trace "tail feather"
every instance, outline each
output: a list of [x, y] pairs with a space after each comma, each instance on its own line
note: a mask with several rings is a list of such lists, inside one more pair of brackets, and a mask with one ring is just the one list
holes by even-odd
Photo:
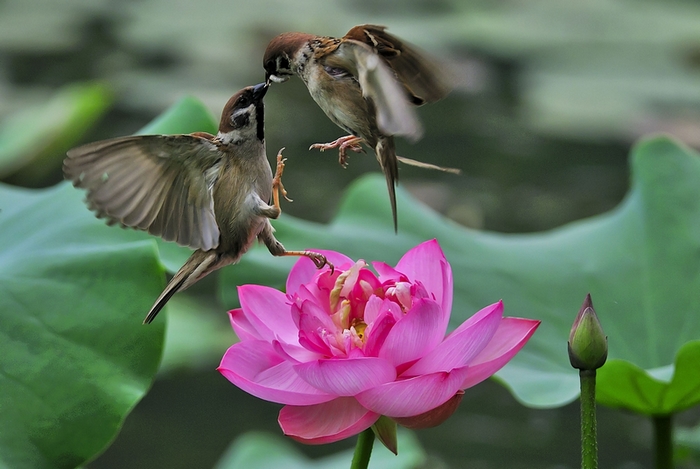
[[184, 277], [178, 280], [175, 284], [172, 280], [166, 287], [166, 288], [157, 299], [144, 320], [142, 324], [150, 324], [154, 320], [156, 316], [175, 293], [180, 290], [186, 279]]
[[161, 310], [174, 294], [187, 288], [204, 276], [221, 266], [217, 262], [219, 255], [214, 251], [195, 251], [170, 281], [164, 290], [157, 299], [145, 318], [142, 324], [150, 324]]
[[387, 187], [389, 194], [395, 233], [398, 231], [397, 218], [396, 186], [398, 183], [398, 162], [393, 137], [382, 137], [379, 140], [375, 149], [376, 155], [386, 179]]
[[405, 164], [424, 169], [435, 170], [460, 175], [461, 174], [461, 170], [457, 168], [444, 167], [404, 157], [397, 156], [398, 161]]

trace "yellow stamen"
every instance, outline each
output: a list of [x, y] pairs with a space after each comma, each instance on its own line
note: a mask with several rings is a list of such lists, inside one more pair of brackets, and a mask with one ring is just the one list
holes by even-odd
[[347, 270], [339, 275], [335, 282], [334, 286], [329, 295], [330, 307], [331, 311], [335, 311], [338, 304], [340, 298], [340, 294], [345, 282], [351, 271]]
[[344, 298], [341, 303], [339, 308], [337, 312], [334, 316], [336, 319], [338, 327], [342, 329], [349, 329], [349, 317], [351, 312], [351, 308], [350, 301]]
[[364, 343], [365, 341], [365, 334], [364, 334], [366, 327], [367, 329], [367, 324], [360, 319], [359, 318], [355, 318], [352, 323], [353, 324], [350, 326], [354, 328], [357, 335]]

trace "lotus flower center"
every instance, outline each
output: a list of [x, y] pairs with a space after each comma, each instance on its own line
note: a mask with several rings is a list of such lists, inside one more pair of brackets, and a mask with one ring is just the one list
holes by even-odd
[[351, 326], [355, 331], [360, 340], [364, 343], [365, 341], [365, 336], [364, 332], [367, 327], [367, 324], [362, 320], [358, 318], [355, 318], [352, 322]]
[[[340, 273], [335, 279], [328, 293], [328, 312], [335, 330], [331, 331], [325, 328], [319, 332], [323, 335], [323, 339], [334, 349], [346, 354], [355, 348], [363, 349], [368, 339], [367, 332], [369, 326], [371, 335], [373, 330], [371, 324], [376, 318], [376, 301], [373, 305], [372, 314], [369, 325], [365, 317], [367, 303], [374, 297], [385, 301], [383, 308], [390, 308], [395, 320], [409, 311], [412, 307], [414, 299], [428, 297], [428, 293], [420, 282], [410, 282], [405, 276], [381, 282], [363, 260], [358, 260], [347, 270]], [[385, 304], [387, 299], [393, 306]]]

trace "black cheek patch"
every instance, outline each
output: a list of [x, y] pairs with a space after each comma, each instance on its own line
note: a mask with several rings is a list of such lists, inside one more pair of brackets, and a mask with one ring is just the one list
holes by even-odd
[[248, 113], [243, 113], [232, 118], [233, 127], [236, 128], [241, 128], [247, 126], [250, 122], [250, 117]]
[[285, 57], [281, 57], [279, 63], [279, 69], [282, 70], [290, 70], [290, 64], [289, 60]]

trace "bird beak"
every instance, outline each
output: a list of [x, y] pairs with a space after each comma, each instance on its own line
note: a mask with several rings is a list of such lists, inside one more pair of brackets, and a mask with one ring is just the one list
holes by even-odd
[[261, 83], [257, 85], [253, 88], [253, 96], [255, 100], [262, 100], [262, 99], [265, 95], [269, 87], [269, 83], [265, 82], [267, 83]]
[[266, 82], [269, 84], [273, 82], [278, 83], [282, 83], [288, 80], [290, 76], [279, 76], [272, 74], [266, 74]]

